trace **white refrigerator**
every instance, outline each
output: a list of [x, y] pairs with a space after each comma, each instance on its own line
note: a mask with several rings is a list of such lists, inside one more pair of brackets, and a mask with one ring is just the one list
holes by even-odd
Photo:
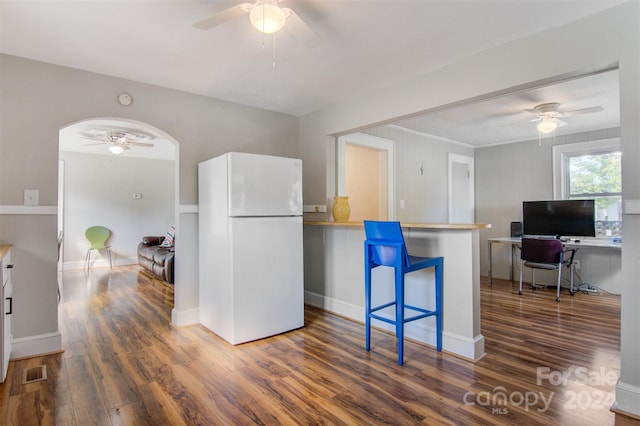
[[302, 327], [304, 322], [302, 211], [302, 161], [298, 159], [231, 152], [198, 164], [199, 222], [199, 317], [200, 323], [234, 345], [267, 337]]

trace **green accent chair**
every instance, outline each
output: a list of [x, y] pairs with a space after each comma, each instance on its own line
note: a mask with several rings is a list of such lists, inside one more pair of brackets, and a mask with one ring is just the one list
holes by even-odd
[[106, 244], [107, 241], [111, 235], [111, 231], [107, 228], [102, 226], [91, 226], [85, 232], [85, 236], [89, 242], [90, 246], [85, 257], [85, 269], [89, 271], [91, 264], [91, 252], [95, 250], [99, 252], [102, 250], [106, 250], [109, 262], [109, 268], [112, 269], [112, 259], [110, 246]]

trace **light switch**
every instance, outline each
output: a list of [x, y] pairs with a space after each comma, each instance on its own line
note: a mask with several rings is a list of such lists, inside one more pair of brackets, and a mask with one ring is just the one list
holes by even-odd
[[405, 200], [400, 200], [400, 209], [404, 209], [405, 207]]
[[24, 189], [24, 205], [27, 206], [38, 206], [39, 202], [39, 190], [28, 189]]

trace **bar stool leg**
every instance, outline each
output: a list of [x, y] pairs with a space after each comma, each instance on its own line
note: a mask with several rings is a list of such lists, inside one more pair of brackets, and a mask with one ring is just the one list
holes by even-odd
[[396, 298], [395, 302], [396, 312], [396, 335], [398, 342], [398, 365], [403, 365], [403, 352], [404, 330], [404, 274], [401, 268], [395, 266], [395, 288]]
[[366, 341], [365, 345], [366, 351], [370, 351], [370, 346], [371, 310], [371, 280], [370, 253], [370, 248], [367, 246], [365, 246], [365, 311], [365, 331]]
[[435, 280], [436, 302], [436, 308], [437, 312], [436, 316], [437, 338], [437, 351], [442, 351], [442, 337], [443, 303], [442, 299], [443, 287], [443, 264], [441, 260], [435, 267]]

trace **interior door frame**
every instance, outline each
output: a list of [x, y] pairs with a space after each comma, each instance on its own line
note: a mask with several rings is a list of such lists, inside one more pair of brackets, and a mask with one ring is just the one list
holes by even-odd
[[475, 186], [474, 157], [467, 156], [453, 153], [448, 153], [448, 219], [449, 223], [453, 223], [453, 202], [454, 198], [453, 189], [453, 164], [455, 163], [466, 164], [469, 172], [469, 195], [468, 202], [474, 210], [474, 221], [475, 219]]
[[58, 194], [57, 217], [58, 247], [58, 256], [57, 271], [63, 271], [64, 259], [64, 199], [65, 195], [64, 190], [65, 190], [64, 183], [65, 169], [64, 171], [65, 164], [64, 160], [58, 159]]
[[387, 155], [387, 214], [389, 220], [395, 220], [395, 172], [394, 168], [395, 160], [394, 156], [395, 146], [394, 141], [362, 133], [352, 133], [337, 138], [337, 153], [336, 157], [337, 165], [337, 190], [336, 195], [345, 195], [345, 187], [346, 175], [345, 171], [346, 163], [346, 145], [349, 144], [375, 149], [382, 151], [386, 151]]

